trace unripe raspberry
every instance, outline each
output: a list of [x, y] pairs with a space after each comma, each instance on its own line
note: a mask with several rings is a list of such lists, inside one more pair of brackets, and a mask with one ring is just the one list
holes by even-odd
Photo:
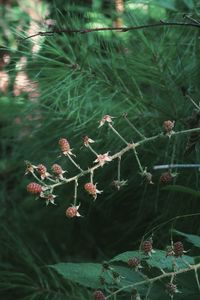
[[37, 167], [37, 170], [38, 172], [41, 176], [46, 174], [47, 170], [47, 169], [43, 164], [39, 164]]
[[74, 206], [72, 206], [68, 208], [67, 207], [66, 214], [66, 215], [68, 218], [79, 217], [81, 216], [79, 212], [78, 211], [80, 205], [76, 206], [72, 205]]
[[69, 141], [68, 143], [67, 139], [63, 138], [62, 137], [59, 141], [60, 148], [64, 155], [65, 154], [72, 152], [71, 151]]
[[96, 187], [93, 183], [89, 182], [90, 183], [86, 183], [84, 186], [85, 189], [89, 194], [94, 195], [96, 194]]
[[147, 241], [144, 241], [142, 245], [142, 249], [146, 255], [147, 254], [150, 255], [153, 249], [152, 244], [153, 243], [149, 240], [145, 240]]
[[98, 290], [94, 292], [93, 297], [94, 295], [94, 300], [105, 300], [106, 299], [105, 296], [102, 291]]
[[93, 183], [89, 182], [90, 183], [87, 183], [84, 185], [84, 189], [91, 195], [94, 197], [95, 200], [97, 198], [97, 194], [103, 193], [101, 192], [103, 191], [99, 191], [96, 187], [96, 183], [95, 186]]
[[128, 265], [132, 268], [136, 268], [140, 266], [140, 262], [139, 258], [135, 257], [134, 257], [130, 259], [129, 259], [127, 263], [128, 263]]
[[174, 255], [177, 257], [182, 256], [184, 253], [184, 248], [182, 242], [178, 241], [179, 242], [174, 243], [173, 247]]
[[174, 127], [175, 121], [166, 120], [168, 121], [164, 121], [163, 126], [166, 133], [170, 133], [173, 129]]
[[160, 182], [161, 182], [166, 184], [172, 182], [174, 176], [171, 176], [173, 175], [169, 172], [165, 172], [161, 174], [160, 178]]
[[172, 295], [180, 291], [177, 290], [177, 286], [174, 284], [170, 282], [171, 283], [167, 283], [166, 285], [166, 289], [169, 294]]
[[33, 194], [40, 194], [42, 191], [42, 186], [40, 184], [33, 182], [32, 182], [28, 184], [27, 187], [27, 191]]
[[61, 166], [57, 164], [53, 164], [52, 167], [52, 171], [53, 171], [55, 175], [59, 175], [63, 174], [64, 171], [63, 171]]

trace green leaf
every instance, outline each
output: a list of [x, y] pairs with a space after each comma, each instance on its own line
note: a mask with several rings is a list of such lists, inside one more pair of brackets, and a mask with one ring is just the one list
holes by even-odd
[[[98, 288], [102, 287], [102, 284], [101, 284], [99, 279], [101, 275], [102, 268], [102, 264], [92, 263], [60, 263], [53, 265], [49, 265], [55, 270], [66, 279], [90, 288]], [[111, 279], [107, 277], [108, 278], [105, 278], [107, 284], [111, 283]]]
[[176, 230], [173, 230], [173, 231], [175, 234], [180, 235], [186, 238], [187, 241], [191, 243], [195, 246], [200, 248], [200, 236], [191, 234], [187, 234]]
[[[57, 271], [61, 275], [66, 279], [71, 281], [82, 285], [86, 287], [94, 288], [94, 289], [103, 287], [100, 281], [100, 275], [104, 278], [106, 285], [112, 285], [117, 283], [113, 280], [112, 275], [107, 272], [102, 273], [102, 265], [97, 263], [59, 263], [54, 265], [50, 265], [50, 267]], [[117, 286], [122, 286], [129, 285], [134, 282], [138, 282], [144, 279], [139, 273], [134, 271], [127, 267], [121, 266], [115, 266], [113, 270], [120, 274], [120, 281]]]
[[[171, 256], [166, 257], [166, 252], [161, 250], [155, 250], [156, 252], [154, 253], [149, 257], [143, 254], [140, 254], [139, 251], [130, 251], [120, 254], [113, 258], [110, 262], [115, 262], [119, 261], [127, 263], [129, 258], [138, 257], [143, 261], [145, 260], [148, 265], [152, 267], [160, 268], [164, 269], [173, 270], [173, 267], [174, 257], [169, 257]], [[178, 267], [181, 268], [186, 268], [187, 264], [184, 262], [182, 258], [176, 258], [176, 262]], [[194, 264], [194, 260], [191, 256], [184, 255], [184, 260], [189, 264]]]
[[174, 258], [179, 269], [182, 269], [187, 267], [188, 266], [184, 261], [185, 261], [189, 264], [194, 264], [194, 258], [186, 255], [184, 255], [184, 260], [180, 257], [179, 258], [175, 258], [172, 256], [167, 256], [166, 258], [166, 252], [161, 250], [156, 250], [156, 252], [152, 254], [152, 255], [147, 261], [147, 262], [151, 267], [155, 267], [164, 269], [173, 270], [173, 266], [174, 260]]
[[195, 190], [190, 188], [179, 185], [169, 185], [163, 188], [162, 189], [162, 190], [166, 190], [178, 192], [186, 193], [190, 194], [195, 197], [200, 197], [200, 191]]

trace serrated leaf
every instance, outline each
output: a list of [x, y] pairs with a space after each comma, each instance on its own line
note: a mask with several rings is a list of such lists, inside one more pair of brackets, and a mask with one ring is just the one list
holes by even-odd
[[[102, 285], [99, 278], [101, 274], [102, 269], [102, 265], [101, 264], [93, 263], [59, 263], [54, 265], [50, 265], [50, 266], [66, 279], [71, 281], [82, 285], [86, 287], [94, 288], [94, 289], [103, 287], [102, 286]], [[108, 284], [111, 283], [111, 279], [107, 277], [105, 279]]]
[[[59, 263], [54, 265], [50, 265], [50, 267], [57, 271], [61, 275], [66, 279], [84, 286], [96, 289], [98, 288], [102, 288], [102, 285], [100, 281], [100, 276], [103, 276], [105, 282], [108, 286], [110, 285], [117, 284], [119, 287], [129, 285], [134, 282], [138, 282], [143, 280], [143, 277], [139, 273], [134, 271], [127, 267], [121, 266], [115, 266], [114, 271], [120, 274], [120, 279], [119, 283], [113, 280], [112, 275], [107, 272], [102, 273], [102, 265], [97, 263]], [[141, 286], [141, 291], [143, 288]]]
[[195, 246], [200, 248], [200, 236], [191, 234], [187, 234], [176, 230], [173, 230], [173, 234], [174, 233], [178, 235], [180, 235], [186, 238], [187, 241], [191, 243]]
[[[138, 257], [142, 260], [145, 260], [148, 265], [152, 267], [160, 268], [164, 269], [173, 270], [173, 265], [174, 257], [169, 257], [171, 256], [166, 257], [166, 252], [161, 250], [155, 250], [155, 253], [154, 253], [149, 257], [145, 255], [139, 253], [139, 251], [130, 251], [122, 253], [113, 258], [110, 262], [115, 262], [119, 261], [127, 263], [129, 259], [134, 257]], [[184, 255], [184, 260], [182, 258], [176, 258], [176, 262], [179, 269], [188, 267], [187, 266], [187, 265], [184, 261], [185, 259], [185, 261], [189, 264], [194, 264], [194, 258], [189, 256], [185, 255]]]
[[179, 185], [169, 185], [161, 189], [163, 190], [167, 190], [172, 191], [185, 193], [190, 194], [193, 196], [198, 197], [200, 197], [200, 191], [195, 190], [190, 188]]
[[173, 267], [174, 259], [176, 263], [178, 268], [181, 269], [186, 268], [188, 265], [185, 263], [192, 264], [190, 265], [194, 264], [194, 258], [186, 255], [183, 256], [184, 259], [180, 258], [182, 257], [175, 258], [172, 256], [167, 256], [166, 258], [166, 252], [161, 250], [156, 250], [156, 252], [152, 254], [152, 255], [147, 261], [147, 262], [151, 267], [155, 267], [164, 269], [173, 270]]

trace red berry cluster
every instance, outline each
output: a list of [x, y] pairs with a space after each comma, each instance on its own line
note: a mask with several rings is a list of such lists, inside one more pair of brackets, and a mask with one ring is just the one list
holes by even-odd
[[93, 196], [96, 196], [96, 187], [93, 183], [89, 182], [90, 183], [86, 183], [84, 186], [84, 189], [90, 194]]
[[60, 148], [63, 153], [68, 153], [70, 150], [70, 145], [67, 139], [63, 138], [62, 137], [59, 141]]
[[102, 291], [98, 290], [94, 292], [93, 297], [94, 295], [94, 300], [105, 300], [106, 299], [105, 296]]
[[40, 184], [33, 182], [32, 182], [28, 184], [27, 187], [27, 191], [33, 194], [40, 194], [42, 191], [42, 186]]
[[139, 258], [135, 257], [132, 258], [128, 260], [128, 265], [132, 268], [136, 268], [140, 265], [140, 261]]
[[52, 168], [52, 170], [55, 175], [59, 175], [63, 174], [63, 170], [61, 166], [57, 164], [53, 164], [51, 170]]
[[39, 164], [37, 167], [37, 169], [38, 173], [42, 176], [46, 174], [47, 170], [47, 169], [43, 164]]
[[167, 172], [165, 172], [161, 174], [160, 178], [160, 182], [167, 184], [168, 183], [172, 182], [173, 178], [173, 177], [169, 171]]
[[178, 292], [177, 287], [176, 285], [170, 282], [166, 284], [166, 289], [169, 294], [172, 295]]
[[183, 255], [184, 253], [184, 247], [182, 243], [183, 242], [177, 241], [179, 242], [174, 243], [173, 247], [174, 255], [175, 257], [179, 257]]
[[77, 216], [78, 212], [78, 211], [77, 207], [73, 206], [72, 206], [68, 208], [67, 208], [66, 212], [66, 216], [69, 218], [72, 218]]

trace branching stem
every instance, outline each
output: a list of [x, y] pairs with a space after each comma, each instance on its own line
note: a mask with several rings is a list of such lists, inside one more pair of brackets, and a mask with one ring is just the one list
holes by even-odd
[[81, 168], [73, 159], [68, 153], [67, 155], [70, 160], [74, 165], [74, 166], [82, 172], [84, 171], [81, 169]]
[[110, 295], [105, 298], [107, 299], [111, 298], [114, 294], [118, 294], [124, 290], [131, 288], [134, 288], [148, 283], [148, 284], [152, 285], [154, 282], [159, 281], [165, 278], [172, 277], [172, 278], [176, 275], [189, 272], [189, 271], [193, 270], [196, 272], [200, 267], [200, 263], [194, 265], [192, 265], [188, 268], [181, 269], [176, 271], [177, 272], [171, 272], [162, 274], [158, 276], [151, 278], [150, 278], [147, 280], [145, 280], [128, 285], [121, 288], [117, 290]]
[[[110, 161], [112, 161], [117, 158], [120, 157], [121, 157], [127, 152], [134, 149], [139, 146], [143, 144], [157, 139], [162, 137], [163, 138], [170, 138], [162, 133], [152, 137], [146, 138], [136, 143], [128, 143], [127, 146], [118, 152], [111, 156], [110, 157]], [[92, 172], [100, 167], [102, 167], [100, 163], [97, 163], [95, 166], [91, 167], [86, 170], [81, 170], [81, 172], [74, 176], [69, 178], [64, 178], [64, 180], [54, 184], [51, 187], [53, 188], [75, 180], [83, 176]], [[184, 130], [176, 132], [173, 133], [172, 136], [175, 135], [186, 134], [188, 133], [200, 131], [200, 128], [194, 128], [192, 129]]]

